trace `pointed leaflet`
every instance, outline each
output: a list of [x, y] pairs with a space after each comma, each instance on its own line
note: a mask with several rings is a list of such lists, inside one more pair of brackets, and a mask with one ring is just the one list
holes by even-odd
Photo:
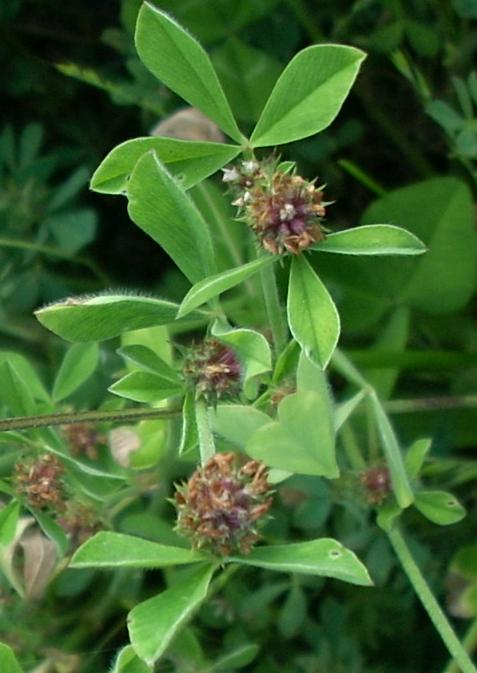
[[340, 330], [340, 322], [338, 313], [329, 293], [304, 256], [300, 255], [292, 259], [290, 279], [287, 304], [288, 320], [291, 332], [302, 348], [309, 357], [324, 368], [328, 363], [338, 342]]
[[330, 44], [332, 45], [314, 45], [301, 51], [291, 60], [278, 80], [267, 102], [251, 138], [252, 147], [260, 147], [283, 144], [315, 134], [329, 126], [338, 113], [356, 77], [361, 63], [365, 57], [365, 53], [352, 47]]
[[426, 246], [418, 237], [405, 229], [393, 225], [383, 224], [375, 224], [373, 225], [365, 225], [330, 234], [321, 242], [314, 245], [312, 249], [321, 252], [356, 255], [419, 255], [426, 252]]
[[192, 287], [184, 298], [178, 312], [178, 317], [183, 317], [199, 306], [222, 293], [234, 287], [256, 273], [261, 269], [277, 260], [277, 257], [269, 256], [265, 256], [243, 265], [206, 278], [198, 282]]
[[137, 51], [141, 59], [148, 69], [167, 86], [192, 105], [198, 108], [236, 141], [241, 142], [242, 136], [238, 128], [215, 71], [207, 54], [198, 42], [171, 18], [146, 2], [142, 7], [138, 16], [135, 39]]
[[184, 387], [179, 383], [175, 383], [156, 374], [146, 371], [135, 371], [129, 373], [117, 381], [108, 388], [109, 391], [118, 396], [138, 402], [152, 403], [167, 399], [181, 393]]
[[84, 383], [94, 372], [98, 363], [99, 355], [98, 343], [81, 343], [72, 345], [68, 350], [62, 362], [54, 383], [52, 397], [54, 402], [56, 403], [68, 397]]
[[178, 372], [174, 369], [152, 349], [142, 344], [131, 343], [118, 349], [117, 353], [136, 368], [139, 368], [157, 374], [172, 383], [177, 384], [181, 384], [181, 377]]
[[165, 545], [140, 538], [123, 534], [111, 532], [99, 532], [83, 544], [75, 553], [69, 566], [74, 568], [100, 567], [160, 568], [173, 565], [193, 563], [204, 560], [202, 555], [197, 552], [183, 548]]
[[276, 571], [307, 574], [336, 578], [354, 584], [365, 586], [371, 586], [372, 582], [365, 567], [353, 553], [331, 537], [306, 542], [256, 548], [244, 557], [233, 557], [229, 559], [242, 564], [254, 566]]
[[449, 525], [457, 522], [464, 518], [466, 514], [466, 510], [455, 497], [449, 492], [437, 491], [419, 491], [416, 495], [414, 504], [421, 514], [434, 523], [441, 525]]
[[178, 182], [171, 176], [153, 153], [145, 154], [138, 162], [128, 184], [128, 210], [131, 220], [163, 247], [187, 278], [194, 283], [215, 272], [215, 264], [211, 238], [206, 224], [199, 212]]
[[[103, 340], [115, 337], [125, 332], [152, 326], [164, 325], [174, 322], [177, 313], [178, 305], [172, 302], [133, 294], [107, 294], [90, 297], [81, 297], [69, 299], [45, 307], [35, 312], [37, 319], [46, 327], [56, 334], [67, 340], [74, 342], [82, 342], [94, 340]], [[195, 313], [193, 317], [198, 318], [200, 314]]]
[[93, 175], [90, 184], [91, 189], [99, 193], [114, 194], [121, 194], [127, 190], [128, 180], [138, 160], [149, 151], [153, 150], [161, 162], [166, 165], [171, 174], [181, 179], [181, 183], [184, 189], [188, 189], [215, 172], [235, 157], [240, 151], [239, 147], [226, 144], [207, 142], [189, 141], [165, 137], [140, 137], [122, 143], [115, 147], [103, 160]]
[[207, 564], [191, 570], [186, 577], [180, 578], [175, 584], [158, 595], [138, 605], [128, 615], [128, 627], [131, 642], [138, 656], [151, 666], [164, 652], [173, 638], [187, 622], [206, 596], [208, 588], [215, 566]]

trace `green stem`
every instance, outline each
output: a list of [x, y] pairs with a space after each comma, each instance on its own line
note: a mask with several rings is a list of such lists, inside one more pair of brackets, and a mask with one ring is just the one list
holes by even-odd
[[67, 261], [81, 265], [87, 268], [104, 284], [109, 284], [108, 278], [105, 275], [93, 262], [83, 257], [69, 254], [50, 246], [24, 241], [0, 237], [0, 247], [18, 249], [22, 249], [41, 254], [51, 257]]
[[274, 267], [269, 265], [261, 269], [260, 274], [265, 304], [269, 323], [272, 333], [276, 354], [280, 353], [285, 347], [287, 343], [287, 336], [288, 332], [283, 309], [280, 303]]
[[401, 564], [418, 597], [458, 667], [464, 673], [477, 673], [477, 670], [455, 633], [424, 578], [419, 568], [415, 562], [398, 528], [394, 528], [387, 532], [388, 537]]
[[198, 434], [201, 462], [204, 466], [215, 454], [215, 444], [213, 435], [210, 424], [209, 413], [207, 402], [202, 397], [195, 401], [195, 411]]
[[464, 408], [473, 409], [477, 408], [477, 395], [463, 395], [461, 396], [447, 396], [423, 398], [390, 400], [383, 403], [384, 407], [388, 413], [394, 414], [409, 413], [425, 411], [438, 411], [444, 409], [457, 409]]
[[[477, 617], [472, 623], [468, 629], [463, 639], [462, 644], [466, 651], [470, 655], [477, 647]], [[450, 660], [443, 673], [458, 673], [459, 669], [455, 659]]]
[[65, 425], [79, 423], [89, 423], [123, 421], [131, 421], [147, 419], [173, 418], [181, 414], [181, 409], [134, 408], [110, 411], [94, 411], [63, 413], [57, 413], [33, 416], [13, 417], [0, 420], [0, 431], [18, 430], [52, 426]]
[[355, 470], [364, 470], [366, 467], [366, 462], [361, 453], [358, 443], [357, 443], [355, 434], [348, 420], [342, 427], [340, 431], [343, 447], [351, 467]]

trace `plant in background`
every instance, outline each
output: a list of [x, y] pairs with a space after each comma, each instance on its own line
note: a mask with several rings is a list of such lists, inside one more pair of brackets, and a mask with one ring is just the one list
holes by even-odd
[[[18, 404], [14, 409], [7, 394], [3, 399], [11, 411], [28, 418], [3, 422], [0, 428], [9, 430], [86, 420], [158, 419], [155, 426], [136, 426], [141, 443], [136, 466], [147, 469], [161, 459], [164, 470], [178, 458], [194, 465], [190, 479], [176, 490], [177, 530], [191, 541], [191, 549], [169, 542], [156, 542], [123, 532], [101, 531], [89, 539], [74, 553], [70, 568], [164, 568], [187, 565], [183, 572], [175, 569], [164, 591], [134, 606], [127, 617], [130, 642], [120, 653], [113, 670], [149, 671], [179, 636], [195, 611], [242, 565], [285, 573], [336, 578], [355, 585], [373, 584], [365, 566], [349, 548], [329, 536], [276, 544], [261, 527], [264, 543], [256, 546], [260, 522], [273, 512], [271, 496], [299, 475], [333, 483], [343, 473], [356, 473], [398, 558], [450, 652], [464, 673], [476, 671], [427, 585], [401, 534], [401, 515], [413, 506], [428, 519], [444, 526], [461, 519], [466, 511], [447, 491], [421, 489], [420, 475], [431, 442], [419, 440], [403, 455], [383, 402], [384, 382], [363, 375], [337, 346], [340, 333], [339, 312], [321, 276], [327, 257], [402, 256], [396, 268], [388, 261], [396, 285], [402, 273], [414, 280], [407, 293], [416, 304], [426, 279], [418, 258], [427, 248], [417, 235], [388, 222], [333, 231], [332, 219], [323, 224], [326, 206], [322, 188], [300, 175], [297, 165], [267, 155], [263, 150], [306, 138], [327, 128], [339, 113], [366, 55], [360, 50], [342, 45], [315, 45], [298, 52], [279, 77], [249, 138], [241, 132], [212, 63], [203, 48], [169, 16], [146, 2], [139, 11], [135, 43], [141, 60], [164, 84], [210, 118], [232, 140], [228, 143], [178, 140], [160, 136], [126, 141], [111, 151], [94, 174], [91, 185], [97, 192], [126, 195], [131, 219], [168, 253], [191, 286], [180, 305], [167, 300], [131, 294], [110, 293], [66, 299], [37, 311], [39, 321], [58, 335], [75, 342], [102, 340], [121, 335], [126, 373], [109, 388], [119, 398], [150, 403], [152, 408], [117, 408], [83, 414], [67, 413], [33, 418], [36, 408], [12, 364], [6, 364]], [[167, 499], [155, 481], [141, 487], [132, 472], [112, 465], [105, 451], [99, 468], [90, 464], [96, 455], [74, 457], [52, 443], [50, 432], [41, 427], [27, 441], [47, 444], [49, 452], [63, 460], [69, 473], [86, 477], [83, 485], [108, 507], [111, 528], [122, 507], [128, 507], [129, 487], [136, 496], [155, 489], [157, 498]], [[218, 253], [223, 241], [186, 192], [226, 165], [224, 179], [247, 226], [229, 221], [227, 227], [240, 227], [242, 262], [233, 267]], [[73, 345], [55, 382], [52, 401], [64, 400], [85, 379], [75, 360], [80, 355], [96, 363], [97, 345]], [[205, 340], [176, 367], [168, 347], [169, 333], [205, 330]], [[350, 422], [366, 409], [369, 431], [379, 448], [379, 462], [360, 448]], [[259, 320], [237, 325], [229, 301], [219, 297], [233, 289], [240, 304], [255, 303], [264, 307]], [[333, 401], [325, 372], [329, 365], [349, 386], [339, 402]], [[1, 512], [12, 539], [20, 509], [7, 483], [12, 502]], [[45, 533], [58, 537], [58, 529], [46, 524]], [[180, 437], [172, 419], [181, 416]], [[343, 451], [335, 451], [337, 434]], [[291, 601], [302, 595], [296, 586]], [[5, 662], [14, 655], [3, 649]], [[273, 398], [282, 385], [286, 392]]]

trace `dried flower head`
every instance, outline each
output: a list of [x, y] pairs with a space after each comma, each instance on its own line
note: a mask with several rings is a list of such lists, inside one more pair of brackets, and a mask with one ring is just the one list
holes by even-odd
[[191, 349], [185, 361], [183, 372], [187, 381], [194, 385], [198, 396], [203, 396], [211, 403], [215, 403], [218, 399], [228, 395], [236, 394], [240, 390], [241, 371], [240, 364], [233, 350], [215, 339], [206, 339], [203, 343]]
[[374, 466], [360, 473], [360, 481], [365, 493], [366, 498], [369, 504], [379, 505], [384, 501], [391, 492], [391, 483], [390, 474], [388, 468], [384, 466]]
[[73, 548], [79, 546], [95, 533], [99, 531], [102, 527], [98, 519], [97, 514], [92, 507], [78, 502], [74, 500], [69, 500], [65, 505], [65, 510], [57, 520], [68, 535]]
[[98, 459], [98, 454], [97, 445], [105, 442], [105, 438], [102, 434], [98, 432], [94, 426], [88, 423], [76, 423], [63, 426], [63, 432], [70, 447], [71, 453], [76, 456], [85, 456], [92, 460]]
[[286, 251], [293, 254], [297, 254], [326, 237], [320, 222], [326, 213], [322, 189], [315, 187], [314, 181], [308, 181], [296, 174], [295, 170], [289, 171], [276, 166], [278, 162], [274, 159], [261, 162], [245, 161], [230, 169], [225, 169], [223, 178], [237, 195], [232, 205], [237, 205], [243, 218], [255, 232], [262, 246], [273, 254], [281, 254]]
[[49, 509], [61, 512], [64, 508], [65, 492], [63, 480], [64, 468], [56, 456], [48, 453], [44, 453], [33, 459], [29, 459], [24, 462], [15, 464], [14, 482], [16, 493], [25, 496], [29, 505], [39, 509]]
[[217, 556], [226, 556], [235, 553], [247, 554], [260, 537], [258, 529], [272, 503], [270, 486], [267, 480], [267, 468], [262, 462], [252, 460], [247, 462], [240, 468], [237, 464], [237, 455], [232, 453], [214, 455], [204, 466], [197, 469], [186, 484], [177, 487], [175, 502], [178, 513], [176, 530], [191, 540], [193, 548], [208, 551]]

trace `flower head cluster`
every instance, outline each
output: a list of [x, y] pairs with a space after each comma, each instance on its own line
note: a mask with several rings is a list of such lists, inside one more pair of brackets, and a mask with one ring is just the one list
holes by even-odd
[[262, 246], [273, 254], [281, 254], [286, 251], [295, 255], [326, 237], [321, 224], [326, 212], [322, 189], [315, 187], [314, 181], [308, 181], [296, 174], [295, 170], [281, 170], [276, 161], [267, 160], [261, 163], [254, 161], [243, 161], [236, 167], [225, 170], [223, 180], [230, 185], [237, 196], [233, 204], [237, 206], [244, 219], [255, 232]]
[[239, 392], [241, 377], [241, 370], [239, 362], [233, 350], [213, 338], [209, 338], [191, 350], [186, 358], [183, 371], [186, 380], [195, 386], [197, 396], [203, 396], [211, 403], [215, 403], [218, 399]]
[[75, 423], [63, 426], [63, 431], [70, 447], [71, 453], [76, 456], [85, 456], [91, 460], [98, 459], [98, 452], [97, 448], [98, 444], [105, 442], [105, 438], [89, 423]]
[[365, 493], [366, 498], [369, 504], [378, 505], [382, 503], [388, 496], [391, 492], [391, 482], [389, 470], [384, 466], [374, 466], [360, 473], [360, 481]]
[[96, 513], [92, 507], [73, 500], [65, 502], [65, 510], [57, 520], [59, 524], [68, 535], [71, 543], [74, 548], [84, 543], [90, 537], [101, 529], [101, 526]]
[[272, 504], [271, 490], [267, 478], [267, 468], [262, 462], [252, 460], [247, 462], [240, 468], [237, 464], [237, 457], [233, 452], [214, 455], [204, 466], [197, 469], [186, 484], [178, 487], [175, 496], [175, 502], [178, 513], [176, 530], [191, 540], [193, 548], [210, 552], [217, 556], [226, 556], [235, 553], [247, 554], [259, 538], [258, 528]]
[[64, 468], [55, 455], [44, 453], [33, 459], [29, 459], [24, 462], [16, 464], [14, 477], [15, 489], [18, 494], [25, 496], [29, 505], [39, 509], [49, 509], [61, 512], [64, 508], [65, 492], [63, 480]]

